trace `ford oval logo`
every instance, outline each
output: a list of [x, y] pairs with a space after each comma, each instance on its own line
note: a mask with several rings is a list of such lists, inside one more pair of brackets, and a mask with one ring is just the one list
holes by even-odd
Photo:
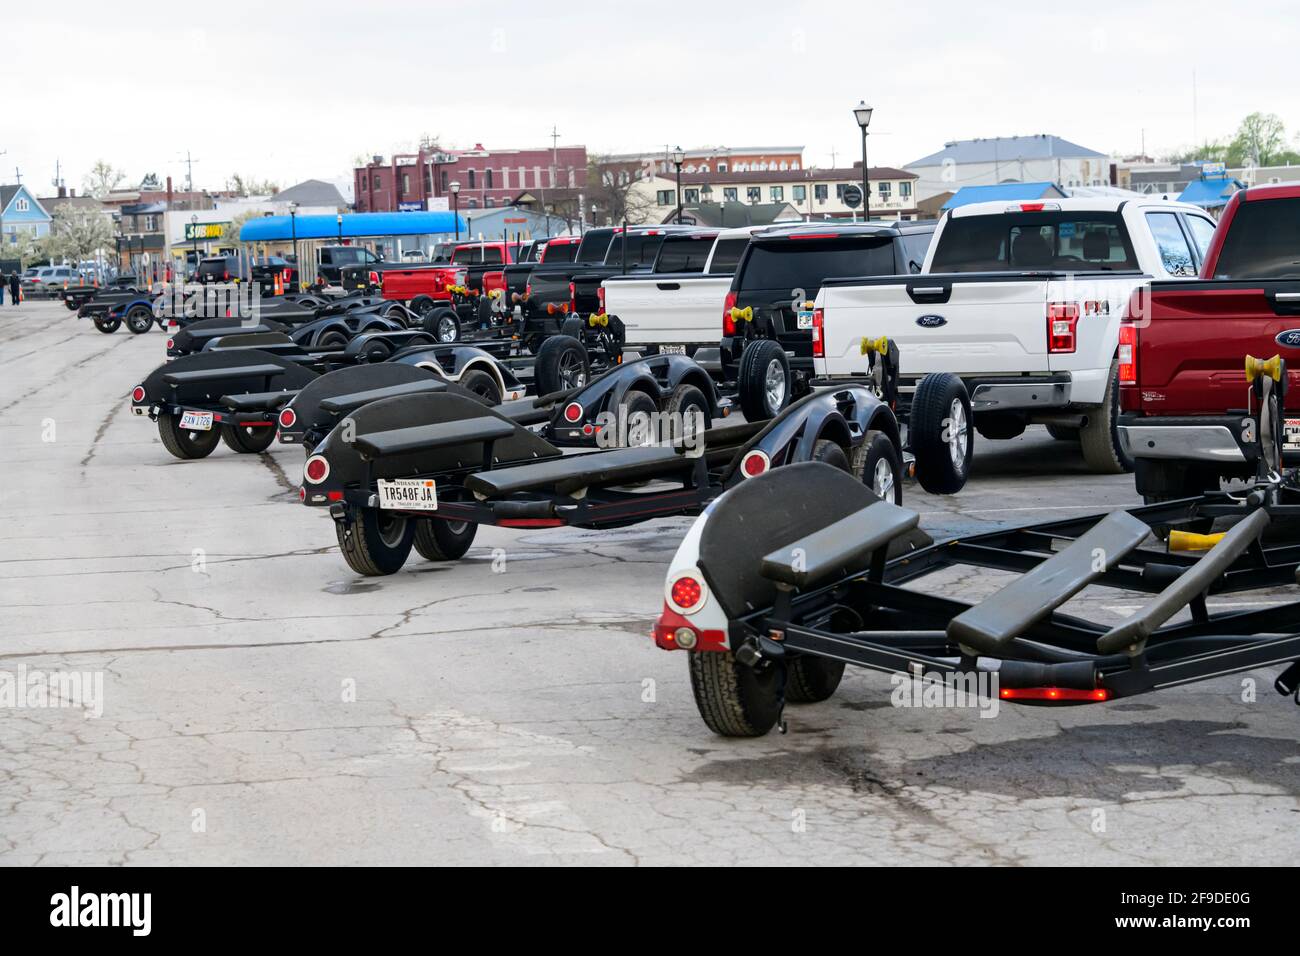
[[1292, 329], [1280, 332], [1275, 338], [1275, 342], [1280, 346], [1288, 348], [1300, 348], [1300, 329]]
[[917, 325], [923, 328], [937, 328], [946, 325], [947, 321], [943, 316], [935, 314], [927, 314], [919, 317], [915, 320]]

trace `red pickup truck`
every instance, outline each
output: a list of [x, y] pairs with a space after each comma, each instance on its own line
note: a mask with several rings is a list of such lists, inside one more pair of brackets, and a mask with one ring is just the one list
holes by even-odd
[[1244, 361], [1248, 354], [1265, 360], [1277, 354], [1289, 364], [1282, 411], [1284, 426], [1283, 461], [1300, 460], [1300, 334], [1300, 183], [1255, 187], [1237, 192], [1229, 201], [1205, 253], [1197, 282], [1154, 282], [1133, 295], [1119, 331], [1120, 443], [1134, 456], [1137, 491], [1150, 501], [1188, 496], [1219, 487], [1219, 479], [1252, 478], [1256, 473], [1261, 447]]

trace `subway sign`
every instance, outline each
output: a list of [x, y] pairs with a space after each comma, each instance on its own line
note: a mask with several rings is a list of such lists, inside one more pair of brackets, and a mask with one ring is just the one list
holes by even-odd
[[229, 223], [185, 223], [185, 240], [189, 241], [196, 240], [213, 240], [222, 238]]

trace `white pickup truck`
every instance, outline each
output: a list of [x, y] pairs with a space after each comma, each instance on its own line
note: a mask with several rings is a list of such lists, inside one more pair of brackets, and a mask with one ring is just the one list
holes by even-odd
[[867, 374], [869, 343], [885, 336], [899, 348], [901, 411], [910, 413], [910, 439], [922, 484], [937, 490], [966, 476], [955, 473], [969, 466], [972, 437], [969, 423], [987, 439], [1014, 438], [1029, 424], [1045, 424], [1057, 439], [1080, 441], [1085, 462], [1097, 473], [1130, 471], [1133, 463], [1118, 441], [1117, 351], [1119, 322], [1134, 291], [1154, 278], [1195, 278], [1216, 223], [1199, 207], [1164, 200], [1062, 199], [1049, 201], [976, 203], [951, 210], [940, 221], [920, 275], [828, 280], [816, 298], [814, 312], [814, 370], [819, 379], [857, 378]]
[[752, 234], [766, 227], [751, 226], [665, 238], [651, 272], [616, 276], [606, 279], [601, 287], [605, 313], [619, 319], [624, 329], [624, 348], [642, 353], [687, 354], [695, 357], [707, 368], [717, 364], [723, 306], [738, 262]]

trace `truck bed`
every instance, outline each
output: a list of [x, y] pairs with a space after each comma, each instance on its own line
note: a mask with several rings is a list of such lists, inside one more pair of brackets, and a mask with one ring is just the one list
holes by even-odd
[[721, 314], [725, 297], [732, 284], [732, 276], [694, 273], [662, 273], [610, 277], [604, 284], [606, 313], [619, 317], [625, 328], [627, 346], [680, 344], [717, 346], [721, 333]]

